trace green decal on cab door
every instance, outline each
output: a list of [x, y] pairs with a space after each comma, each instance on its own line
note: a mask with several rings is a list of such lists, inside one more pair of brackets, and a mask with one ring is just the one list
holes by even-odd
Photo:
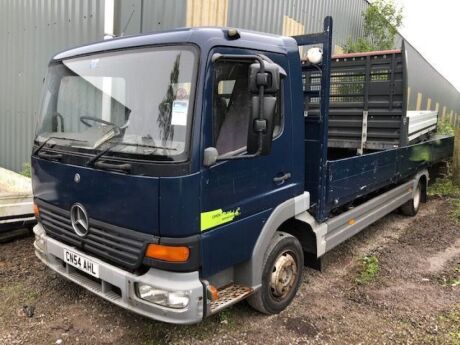
[[225, 211], [225, 212], [221, 209], [205, 212], [201, 212], [201, 232], [211, 228], [233, 221], [235, 217], [241, 216], [240, 207], [235, 210]]

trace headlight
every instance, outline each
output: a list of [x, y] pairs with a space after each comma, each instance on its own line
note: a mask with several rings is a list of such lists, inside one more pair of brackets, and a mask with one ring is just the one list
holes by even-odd
[[35, 235], [35, 243], [34, 241], [35, 246], [40, 252], [44, 253], [46, 250], [46, 246], [44, 238], [46, 234], [45, 233], [44, 229], [39, 225], [35, 226], [33, 231]]
[[137, 289], [138, 297], [149, 302], [163, 306], [176, 309], [181, 309], [186, 307], [189, 303], [189, 291], [180, 291], [172, 292], [156, 288], [152, 286], [144, 284], [137, 284]]

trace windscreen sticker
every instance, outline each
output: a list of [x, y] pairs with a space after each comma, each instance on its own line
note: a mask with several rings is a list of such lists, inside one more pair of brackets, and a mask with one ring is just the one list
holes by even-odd
[[201, 232], [217, 226], [233, 221], [237, 217], [241, 215], [240, 208], [224, 212], [222, 209], [215, 210], [201, 213]]
[[188, 102], [189, 104], [188, 100], [177, 100], [173, 101], [172, 113], [171, 124], [173, 125], [186, 126], [187, 122]]

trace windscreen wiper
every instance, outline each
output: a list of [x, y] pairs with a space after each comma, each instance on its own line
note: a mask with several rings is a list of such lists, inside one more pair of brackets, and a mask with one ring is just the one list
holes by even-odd
[[34, 150], [32, 154], [34, 155], [38, 154], [41, 149], [47, 144], [49, 140], [53, 139], [57, 139], [68, 140], [74, 142], [87, 142], [86, 140], [82, 140], [70, 138], [61, 137], [57, 136], [53, 136], [49, 137], [41, 144]]
[[146, 145], [134, 143], [116, 142], [114, 142], [114, 143], [106, 148], [90, 159], [86, 164], [88, 166], [94, 166], [95, 163], [103, 156], [113, 148], [119, 145], [131, 146], [140, 147], [145, 147], [149, 148], [158, 149], [177, 150], [174, 148], [162, 147], [158, 146]]
[[89, 160], [86, 164], [88, 166], [94, 166], [94, 165], [96, 162], [98, 160], [109, 151], [113, 148], [120, 144], [118, 143], [120, 142], [116, 142], [111, 145], [110, 145], [105, 149], [100, 152]]

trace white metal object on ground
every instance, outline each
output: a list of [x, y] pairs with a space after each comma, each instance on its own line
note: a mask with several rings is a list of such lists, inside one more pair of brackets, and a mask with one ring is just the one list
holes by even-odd
[[33, 200], [31, 183], [30, 179], [21, 175], [6, 169], [0, 167], [0, 225], [10, 223], [25, 222], [34, 220], [33, 211]]

